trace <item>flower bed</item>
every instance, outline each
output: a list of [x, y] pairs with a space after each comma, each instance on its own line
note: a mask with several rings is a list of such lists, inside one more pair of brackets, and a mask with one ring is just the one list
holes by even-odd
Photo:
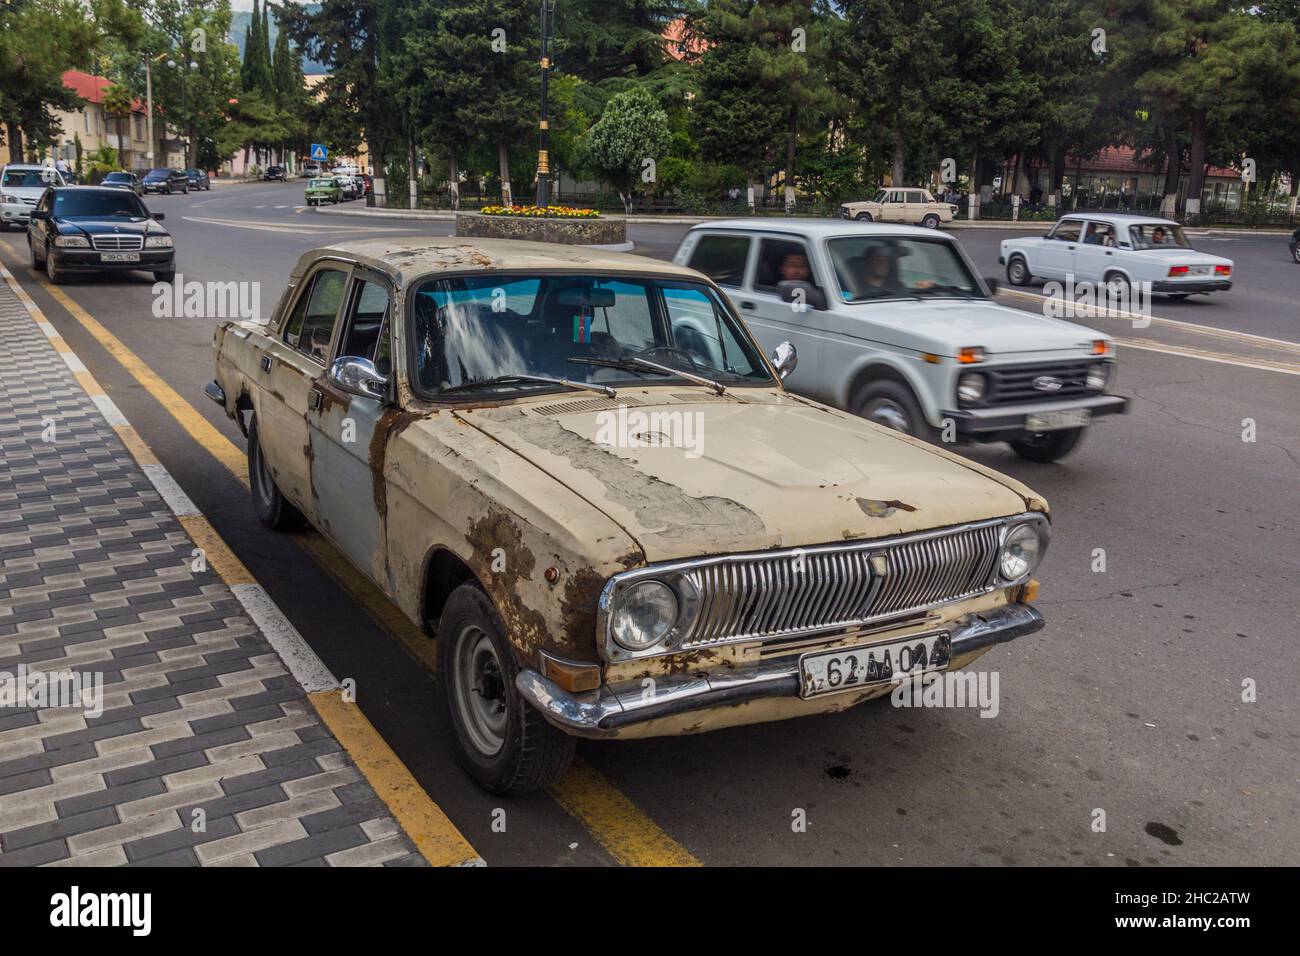
[[591, 219], [600, 218], [600, 214], [596, 209], [551, 205], [540, 207], [534, 205], [498, 206], [483, 206], [479, 213], [488, 216], [501, 216], [535, 218]]

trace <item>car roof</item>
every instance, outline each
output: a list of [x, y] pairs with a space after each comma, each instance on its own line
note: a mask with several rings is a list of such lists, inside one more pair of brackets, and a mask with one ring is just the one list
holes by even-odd
[[65, 185], [63, 186], [53, 186], [49, 187], [52, 191], [60, 193], [79, 192], [94, 192], [110, 194], [118, 198], [123, 191], [115, 188], [90, 185]]
[[[3, 170], [39, 170], [47, 168], [41, 164], [23, 163], [9, 163], [4, 165]], [[51, 166], [50, 168], [55, 168]]]
[[741, 230], [749, 232], [794, 233], [817, 239], [836, 237], [867, 235], [938, 238], [950, 241], [956, 240], [947, 234], [923, 227], [880, 223], [866, 223], [837, 219], [806, 217], [774, 217], [770, 219], [759, 218], [714, 220], [693, 226], [690, 232], [717, 230]]
[[695, 271], [660, 260], [585, 246], [513, 240], [426, 236], [356, 240], [318, 248], [304, 254], [295, 266], [294, 275], [301, 276], [317, 258], [333, 256], [340, 257], [394, 276], [403, 285], [424, 277], [446, 272], [505, 271], [619, 272], [677, 276], [697, 281], [708, 281]]
[[1098, 220], [1133, 223], [1147, 223], [1171, 226], [1178, 226], [1177, 222], [1158, 216], [1129, 213], [1109, 212], [1103, 211], [1081, 211], [1064, 214], [1059, 218], [1064, 219], [1077, 219]]

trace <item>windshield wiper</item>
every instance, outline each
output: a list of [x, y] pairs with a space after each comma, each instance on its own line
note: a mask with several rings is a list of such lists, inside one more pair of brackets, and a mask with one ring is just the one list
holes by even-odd
[[440, 389], [438, 394], [447, 394], [504, 384], [522, 384], [533, 383], [564, 386], [572, 389], [598, 391], [611, 398], [616, 396], [616, 390], [608, 385], [580, 382], [566, 379], [524, 374], [509, 374], [461, 384]]
[[713, 390], [719, 395], [725, 394], [727, 388], [720, 383], [702, 376], [635, 356], [630, 355], [615, 359], [580, 356], [573, 356], [568, 359], [569, 362], [630, 370], [647, 370], [680, 377]]

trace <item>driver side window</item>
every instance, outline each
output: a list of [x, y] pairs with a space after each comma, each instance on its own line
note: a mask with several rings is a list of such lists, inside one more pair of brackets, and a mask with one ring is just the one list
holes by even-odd
[[311, 288], [300, 295], [285, 327], [283, 338], [287, 344], [322, 364], [328, 362], [329, 348], [345, 285], [346, 272], [333, 268], [325, 268], [313, 275]]

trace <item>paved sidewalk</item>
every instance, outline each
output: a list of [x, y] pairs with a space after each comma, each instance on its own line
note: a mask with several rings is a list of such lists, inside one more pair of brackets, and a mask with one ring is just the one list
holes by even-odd
[[[0, 659], [0, 865], [422, 865], [426, 863], [311, 705], [304, 691], [220, 576], [196, 560], [196, 547], [155, 486], [9, 286], [0, 281]], [[15, 702], [19, 671], [102, 677], [101, 716], [81, 707], [32, 706], [29, 697]]]

